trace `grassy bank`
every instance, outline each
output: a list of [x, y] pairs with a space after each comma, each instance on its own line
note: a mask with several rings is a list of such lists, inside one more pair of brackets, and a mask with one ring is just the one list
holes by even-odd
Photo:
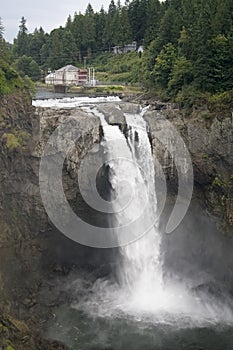
[[[80, 94], [101, 94], [105, 95], [112, 94], [119, 94], [128, 95], [137, 94], [141, 92], [142, 90], [140, 86], [136, 85], [127, 84], [123, 85], [119, 84], [109, 84], [103, 85], [99, 84], [99, 85], [88, 87], [90, 86], [75, 86], [69, 87], [68, 92]], [[46, 90], [50, 91], [54, 91], [54, 87], [55, 86], [42, 83], [38, 82], [40, 83], [36, 83], [35, 88], [38, 89]]]

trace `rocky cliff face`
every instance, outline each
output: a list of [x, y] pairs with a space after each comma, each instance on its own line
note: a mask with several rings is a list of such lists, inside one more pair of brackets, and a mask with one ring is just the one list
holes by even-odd
[[[74, 111], [70, 110], [54, 110], [38, 109], [36, 112], [26, 91], [21, 91], [16, 94], [2, 98], [0, 102], [0, 244], [1, 265], [0, 270], [0, 312], [10, 313], [19, 318], [28, 320], [29, 325], [34, 326], [36, 318], [48, 317], [49, 307], [59, 300], [62, 302], [59, 294], [64, 292], [57, 288], [58, 280], [65, 277], [74, 264], [81, 267], [84, 263], [88, 266], [98, 265], [98, 254], [94, 254], [93, 250], [81, 246], [72, 242], [57, 231], [50, 222], [45, 211], [41, 200], [39, 188], [39, 163], [43, 148], [53, 130], [66, 119], [70, 117]], [[87, 118], [80, 114], [76, 115], [78, 122], [76, 126], [77, 132], [77, 145], [74, 157], [64, 164], [64, 186], [66, 194], [73, 200], [81, 202], [78, 188], [74, 189], [73, 168], [77, 167], [84, 154], [95, 144], [99, 142], [99, 123], [98, 118]]]
[[[11, 278], [13, 282], [18, 273], [19, 260], [26, 271], [26, 262], [29, 258], [33, 260], [33, 244], [34, 232], [31, 232], [31, 216], [36, 198], [34, 191], [38, 192], [36, 187], [35, 164], [31, 157], [31, 150], [33, 147], [33, 129], [36, 130], [38, 126], [33, 111], [30, 98], [26, 92], [22, 91], [15, 95], [2, 98], [0, 102], [0, 113], [1, 117], [0, 132], [0, 161], [1, 165], [0, 180], [0, 218], [1, 266], [1, 300], [6, 300], [4, 297], [4, 292], [8, 293], [6, 286]], [[1, 303], [7, 309], [11, 309], [8, 303]], [[28, 242], [31, 233], [31, 240], [29, 249]], [[12, 285], [12, 290], [17, 287]]]
[[167, 176], [171, 179], [177, 176], [174, 170], [174, 165], [169, 155], [164, 148], [160, 146], [161, 144], [157, 136], [158, 132], [163, 124], [161, 121], [165, 119], [173, 124], [185, 142], [190, 153], [193, 165], [195, 188], [202, 192], [204, 201], [211, 212], [221, 218], [226, 229], [231, 231], [233, 227], [233, 168], [233, 117], [227, 117], [222, 118], [217, 116], [212, 118], [206, 118], [206, 113], [195, 111], [188, 117], [183, 115], [182, 111], [167, 107], [159, 111], [155, 110], [146, 114], [145, 117], [149, 124], [154, 154], [162, 163], [167, 172]]

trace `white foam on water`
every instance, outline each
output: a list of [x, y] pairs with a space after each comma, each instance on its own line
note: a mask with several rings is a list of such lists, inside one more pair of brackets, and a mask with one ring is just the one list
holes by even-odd
[[107, 102], [117, 102], [121, 101], [119, 97], [117, 96], [108, 96], [106, 97], [82, 97], [66, 98], [54, 99], [34, 100], [32, 101], [32, 105], [36, 107], [61, 108], [72, 108], [79, 107], [86, 104], [104, 103]]

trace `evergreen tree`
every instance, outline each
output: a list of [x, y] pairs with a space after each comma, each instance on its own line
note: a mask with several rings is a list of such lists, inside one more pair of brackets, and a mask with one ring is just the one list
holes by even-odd
[[19, 27], [19, 31], [16, 39], [14, 42], [14, 53], [16, 57], [20, 57], [28, 54], [28, 30], [26, 26], [26, 19], [23, 17], [22, 16]]
[[85, 48], [83, 42], [83, 36], [84, 20], [85, 22], [84, 14], [83, 16], [80, 12], [79, 14], [75, 13], [73, 23], [73, 28], [72, 33], [75, 40], [76, 45], [77, 49], [78, 57], [80, 62], [82, 61], [82, 57], [85, 56], [86, 56]]
[[150, 42], [156, 38], [158, 34], [158, 32], [160, 21], [161, 8], [159, 0], [148, 0], [146, 10], [146, 28], [144, 38], [144, 43], [147, 47], [150, 43]]
[[99, 13], [95, 13], [94, 18], [95, 24], [95, 28], [96, 46], [97, 50], [100, 50], [105, 49], [104, 34], [106, 19], [106, 14], [103, 7], [101, 7], [101, 9]]
[[133, 40], [135, 40], [139, 43], [143, 42], [145, 34], [146, 28], [146, 15], [145, 17], [146, 12], [145, 11], [147, 7], [147, 0], [134, 0], [129, 4], [128, 9], [128, 14], [129, 20], [131, 27], [132, 32]]
[[177, 44], [178, 39], [180, 35], [180, 32], [182, 28], [182, 23], [180, 13], [170, 6], [165, 13], [162, 19], [158, 34], [158, 45], [159, 45], [158, 49], [160, 49], [165, 45], [168, 43]]
[[64, 29], [62, 33], [62, 38], [61, 36], [62, 44], [62, 49], [63, 65], [71, 64], [75, 65], [77, 61], [77, 57], [78, 59], [76, 44], [74, 38], [70, 30], [66, 29]]
[[180, 56], [175, 60], [174, 65], [170, 74], [170, 78], [168, 84], [168, 92], [170, 96], [174, 96], [178, 94], [178, 93], [184, 86], [188, 86], [193, 80], [192, 65], [191, 61], [187, 60], [185, 56]]
[[71, 15], [69, 15], [66, 22], [65, 28], [72, 32], [72, 30], [73, 28]]
[[40, 52], [42, 47], [45, 43], [46, 39], [45, 33], [42, 27], [40, 27], [39, 30], [36, 28], [33, 33], [28, 35], [28, 55], [32, 57], [40, 66], [42, 62]]
[[62, 40], [62, 33], [63, 29], [61, 27], [58, 29], [53, 30], [50, 34], [49, 43], [49, 52], [48, 63], [50, 68], [53, 69], [57, 69], [62, 67], [64, 62], [63, 60], [62, 43], [61, 38]]
[[175, 61], [177, 57], [176, 54], [176, 50], [173, 44], [169, 43], [168, 42], [163, 48], [157, 57], [156, 60], [153, 70], [152, 75], [153, 80], [156, 85], [165, 89], [168, 87], [169, 80], [170, 80], [174, 65]]
[[49, 68], [49, 64], [50, 46], [50, 39], [48, 34], [45, 34], [45, 42], [40, 49], [40, 53], [41, 67], [45, 69], [47, 69]]
[[23, 56], [17, 59], [14, 63], [14, 67], [19, 73], [22, 77], [29, 76], [32, 80], [36, 81], [40, 79], [41, 75], [41, 73], [40, 69], [38, 65], [32, 58], [25, 55], [23, 55]]
[[117, 12], [117, 8], [115, 4], [114, 0], [111, 0], [111, 2], [108, 9], [108, 13], [106, 17], [106, 21], [105, 26], [103, 38], [104, 38], [104, 43], [105, 45], [108, 49], [110, 51], [113, 45], [114, 46], [115, 44], [114, 40], [115, 38], [115, 32], [114, 21], [116, 24], [116, 19], [118, 15]]
[[6, 44], [4, 38], [4, 27], [0, 16], [0, 58], [2, 59], [6, 59], [7, 54], [6, 51]]
[[127, 8], [125, 6], [120, 9], [120, 23], [118, 43], [121, 45], [123, 45], [131, 42], [132, 40], [132, 33], [130, 24], [128, 16]]
[[29, 65], [28, 76], [34, 81], [39, 81], [41, 77], [41, 71], [38, 65], [35, 60], [32, 59]]
[[233, 1], [231, 0], [223, 0], [225, 1], [220, 0], [216, 0], [216, 10], [213, 18], [214, 24], [213, 22], [213, 27], [215, 30], [215, 34], [221, 34], [226, 35], [231, 31], [233, 22]]
[[85, 14], [83, 23], [82, 34], [82, 45], [86, 52], [86, 54], [90, 59], [93, 49], [94, 51], [95, 45], [95, 31], [94, 12], [92, 7], [89, 3], [88, 5]]

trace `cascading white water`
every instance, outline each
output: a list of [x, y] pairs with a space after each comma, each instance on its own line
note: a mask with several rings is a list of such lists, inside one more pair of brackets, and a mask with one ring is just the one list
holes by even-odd
[[[103, 115], [95, 110], [95, 114], [99, 116], [102, 125], [104, 137], [102, 143], [104, 151], [104, 158], [110, 169], [109, 178], [112, 190], [111, 203], [113, 209], [115, 225], [120, 230], [115, 230], [118, 237], [118, 242], [119, 246], [136, 240], [148, 231], [148, 223], [140, 219], [142, 212], [149, 207], [142, 219], [147, 219], [151, 222], [154, 222], [154, 218], [156, 206], [156, 198], [153, 183], [153, 173], [149, 178], [147, 174], [149, 169], [142, 168], [137, 160], [136, 155], [137, 151], [133, 144], [129, 145], [130, 139], [127, 141], [124, 135], [120, 130], [118, 126], [109, 125], [105, 120]], [[122, 283], [126, 283], [127, 278], [135, 280], [131, 270], [130, 276], [126, 276], [121, 275]], [[130, 239], [123, 239], [121, 235], [127, 235]], [[136, 233], [134, 232], [135, 226], [135, 221], [137, 225]], [[150, 193], [153, 187], [152, 196]], [[148, 204], [152, 199], [152, 204]], [[150, 148], [149, 143], [146, 146]], [[132, 264], [136, 267], [137, 264]], [[151, 180], [153, 184], [151, 187]], [[158, 246], [159, 248], [159, 239]]]
[[[140, 172], [142, 178], [145, 184], [144, 188], [145, 192], [141, 195], [142, 201], [149, 201], [148, 209], [151, 222], [155, 223], [149, 231], [144, 231], [147, 227], [146, 222], [142, 228], [142, 237], [134, 242], [126, 246], [121, 248], [122, 260], [123, 258], [121, 269], [119, 273], [123, 286], [131, 290], [131, 296], [136, 302], [149, 301], [154, 296], [161, 292], [162, 288], [162, 271], [160, 247], [161, 243], [161, 236], [157, 227], [158, 221], [156, 217], [157, 200], [156, 196], [154, 179], [155, 175], [151, 147], [147, 132], [146, 122], [143, 118], [143, 112], [133, 115], [129, 114], [125, 114], [128, 131], [127, 141], [130, 148], [133, 160]], [[143, 203], [138, 203], [140, 210], [143, 210]]]
[[[139, 217], [137, 233], [134, 240], [129, 240], [129, 244], [121, 246], [121, 237], [119, 234], [119, 243], [121, 255], [121, 260], [119, 264], [117, 273], [120, 286], [118, 292], [114, 291], [114, 297], [117, 297], [116, 306], [133, 313], [136, 312], [145, 313], [170, 309], [175, 305], [174, 300], [174, 296], [164, 289], [162, 277], [161, 246], [161, 235], [158, 229], [158, 220], [156, 211], [157, 207], [157, 201], [155, 189], [155, 176], [154, 167], [150, 142], [148, 136], [146, 123], [143, 117], [144, 112], [142, 109], [141, 113], [135, 114], [125, 114], [126, 123], [128, 128], [127, 133], [127, 139], [120, 130], [118, 126], [107, 125], [103, 115], [95, 111], [100, 118], [103, 129], [104, 137], [102, 144], [105, 151], [105, 157], [111, 170], [109, 174], [109, 179], [112, 186], [112, 202], [115, 220], [115, 224], [120, 227], [126, 225], [125, 235], [132, 236], [131, 227], [131, 223]], [[146, 215], [141, 215], [143, 211], [146, 211]]]
[[[159, 232], [156, 227], [156, 210], [157, 202], [156, 198], [154, 176], [155, 176], [151, 149], [146, 127], [142, 113], [133, 115], [125, 115], [128, 128], [128, 135], [127, 140], [118, 127], [107, 124], [103, 116], [99, 114], [103, 129], [104, 137], [104, 141], [105, 157], [111, 170], [109, 179], [112, 186], [113, 204], [116, 221], [118, 225], [126, 225], [139, 217], [147, 204], [148, 211], [147, 216], [153, 224], [148, 232], [148, 226], [146, 222], [140, 222], [140, 236], [132, 243], [121, 248], [122, 258], [122, 263], [118, 273], [121, 284], [131, 290], [138, 289], [138, 287], [149, 288], [157, 286], [162, 288], [162, 275], [160, 257], [160, 248], [161, 238]], [[131, 199], [125, 205], [125, 198]], [[131, 196], [129, 190], [133, 193]]]

